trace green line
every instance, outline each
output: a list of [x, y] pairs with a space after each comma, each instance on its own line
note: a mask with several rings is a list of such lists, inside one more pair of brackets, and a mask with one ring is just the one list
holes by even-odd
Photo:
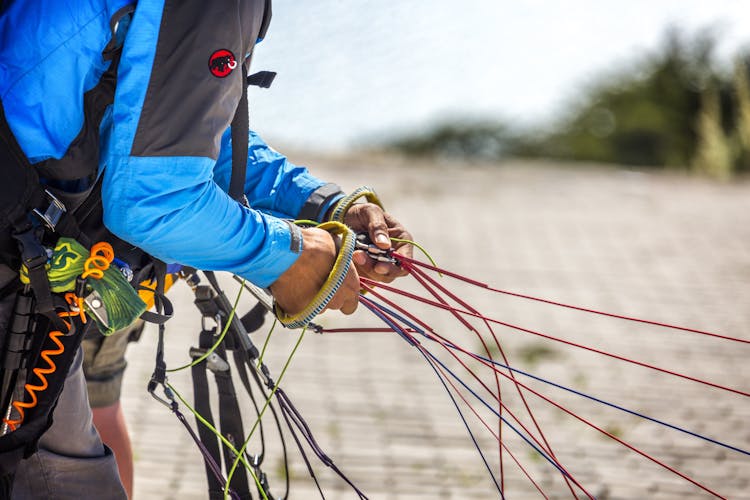
[[217, 340], [205, 353], [188, 364], [175, 368], [166, 370], [166, 372], [175, 372], [190, 368], [198, 364], [203, 361], [218, 348], [226, 335], [235, 315], [236, 310], [241, 296], [244, 289], [245, 280], [243, 279], [241, 286], [227, 320], [221, 333]]
[[228, 474], [224, 491], [225, 499], [228, 494], [228, 490], [231, 479], [237, 466], [241, 460], [241, 458], [245, 451], [253, 434], [258, 426], [276, 391], [290, 364], [292, 359], [296, 352], [305, 334], [307, 327], [304, 327], [301, 332], [299, 337], [284, 365], [281, 371], [277, 381], [267, 399], [263, 407], [259, 413], [253, 426], [249, 434], [239, 452]]
[[263, 364], [263, 360], [265, 352], [272, 334], [278, 322], [279, 321], [274, 317], [274, 321], [268, 333], [261, 350], [258, 360], [256, 364], [259, 368]]
[[[426, 249], [419, 244], [413, 241], [405, 239], [397, 238], [391, 238], [391, 240], [397, 242], [406, 243], [414, 246], [420, 250], [428, 259], [434, 267], [438, 267], [436, 263], [429, 253], [426, 250]], [[443, 275], [439, 273], [441, 277]]]
[[[165, 385], [170, 389], [193, 415], [205, 426], [222, 441], [226, 447], [230, 449], [237, 457], [234, 464], [235, 468], [238, 461], [242, 463], [253, 478], [264, 499], [265, 500], [269, 500], [262, 488], [259, 480], [243, 456], [220, 432], [186, 402], [179, 392], [170, 384], [166, 383]], [[226, 480], [224, 495], [225, 500], [228, 496], [228, 489], [231, 479], [231, 474]], [[234, 470], [233, 466], [232, 473]]]

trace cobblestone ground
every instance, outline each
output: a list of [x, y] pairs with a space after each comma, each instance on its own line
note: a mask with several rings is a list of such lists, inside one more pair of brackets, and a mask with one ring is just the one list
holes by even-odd
[[[507, 164], [492, 167], [445, 165], [432, 168], [376, 159], [351, 161], [301, 157], [299, 163], [321, 165], [315, 172], [352, 190], [361, 178], [377, 187], [390, 211], [398, 215], [441, 265], [500, 288], [750, 340], [750, 183], [726, 185], [688, 178], [569, 166]], [[500, 497], [442, 385], [417, 351], [394, 334], [370, 333], [317, 335], [308, 333], [281, 384], [305, 417], [323, 449], [371, 499], [491, 499]], [[496, 334], [512, 366], [745, 450], [750, 449], [750, 402], [747, 397], [692, 382], [506, 327], [496, 327]], [[444, 282], [481, 311], [504, 322], [748, 392], [750, 388], [750, 347], [746, 344], [588, 314], [460, 286], [445, 277]], [[559, 462], [593, 497], [616, 499], [711, 498], [705, 491], [603, 435], [527, 391], [526, 400]], [[124, 402], [136, 452], [136, 496], [141, 499], [207, 499], [203, 466], [196, 448], [173, 415], [144, 392], [153, 366], [155, 330], [147, 330], [142, 341], [130, 348]], [[750, 498], [750, 457], [518, 375], [518, 380], [596, 425], [727, 498]], [[510, 451], [549, 498], [573, 497], [559, 471], [507, 427], [503, 425], [505, 498], [543, 497], [509, 456]], [[184, 363], [200, 325], [187, 286], [177, 285], [171, 295], [179, 312], [167, 330], [167, 360], [172, 367]], [[479, 352], [480, 341], [448, 315], [404, 303], [456, 343]], [[320, 498], [297, 452], [290, 442], [292, 499]], [[266, 427], [268, 450], [265, 462], [275, 496], [283, 494], [279, 445], [270, 419]], [[266, 360], [273, 374], [278, 374], [297, 337], [280, 329], [270, 339]], [[514, 387], [503, 379], [504, 416], [520, 430], [510, 411], [535, 435], [539, 436]], [[357, 498], [348, 485], [314, 461], [327, 500]], [[466, 416], [492, 469], [499, 470], [497, 442], [464, 406]], [[327, 312], [320, 320], [327, 326], [379, 326], [364, 310], [347, 319]], [[186, 374], [174, 373], [169, 379], [191, 401], [191, 386]], [[495, 384], [486, 367], [473, 363], [490, 388]], [[261, 345], [269, 325], [253, 337]], [[452, 370], [460, 367], [448, 358], [442, 359]], [[237, 287], [225, 280], [230, 297]]]

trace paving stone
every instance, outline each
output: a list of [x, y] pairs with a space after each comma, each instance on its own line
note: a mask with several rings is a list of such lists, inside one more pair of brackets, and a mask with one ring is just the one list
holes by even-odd
[[[363, 179], [376, 186], [389, 210], [397, 215], [442, 266], [513, 292], [750, 339], [750, 183], [725, 184], [673, 175], [648, 174], [550, 164], [444, 165], [437, 167], [384, 158], [320, 158], [301, 154], [296, 162], [315, 166], [318, 174], [351, 190]], [[416, 499], [500, 498], [443, 387], [416, 350], [394, 334], [307, 334], [281, 385], [296, 404], [325, 450], [370, 499]], [[509, 327], [493, 328], [512, 366], [747, 450], [750, 446], [750, 405], [746, 397], [690, 382]], [[466, 287], [444, 277], [442, 281], [486, 314], [510, 324], [709, 380], [750, 392], [750, 349], [744, 344], [574, 311]], [[136, 497], [143, 499], [207, 499], [203, 464], [188, 435], [168, 409], [150, 398], [144, 390], [152, 369], [156, 331], [148, 328], [142, 340], [130, 348], [123, 400], [136, 452]], [[602, 499], [711, 498], [708, 493], [631, 451], [528, 392], [525, 397], [560, 462], [591, 494]], [[651, 453], [730, 499], [750, 499], [750, 457], [620, 412], [517, 374], [518, 380], [619, 437]], [[171, 366], [186, 362], [200, 324], [188, 287], [178, 284], [170, 294], [179, 314], [168, 324], [166, 355]], [[559, 472], [505, 425], [503, 431], [508, 447], [550, 498], [572, 497]], [[482, 345], [447, 314], [405, 302], [456, 343], [479, 352]], [[542, 498], [540, 494], [504, 451], [506, 498]], [[293, 500], [319, 497], [295, 448], [289, 441]], [[298, 336], [279, 330], [271, 338], [265, 361], [277, 375]], [[314, 463], [328, 500], [357, 498], [350, 488], [322, 465]], [[463, 410], [492, 469], [499, 470], [497, 444], [467, 409]], [[533, 434], [538, 434], [511, 382], [501, 379], [503, 401]], [[326, 312], [320, 319], [327, 327], [380, 326], [363, 310], [348, 318]], [[278, 448], [271, 451], [266, 466], [275, 495], [283, 494]], [[169, 380], [191, 401], [189, 374], [173, 373]], [[489, 388], [496, 383], [484, 367], [474, 362]], [[269, 448], [279, 444], [269, 420]], [[221, 277], [231, 296], [236, 289], [229, 278]], [[252, 335], [259, 345], [266, 338], [264, 332]], [[454, 370], [459, 368], [449, 356], [441, 355]]]

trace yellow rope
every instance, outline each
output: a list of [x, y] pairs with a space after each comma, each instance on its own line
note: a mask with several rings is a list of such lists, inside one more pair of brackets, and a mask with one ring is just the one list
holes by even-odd
[[382, 210], [383, 206], [379, 198], [374, 189], [368, 186], [363, 186], [356, 189], [351, 193], [340, 200], [336, 205], [329, 220], [343, 223], [345, 214], [357, 200], [363, 197], [369, 202], [378, 205]]
[[309, 304], [298, 313], [293, 315], [287, 314], [275, 303], [274, 311], [279, 321], [287, 328], [300, 328], [306, 325], [323, 310], [333, 297], [345, 278], [351, 265], [356, 239], [354, 232], [343, 223], [331, 221], [317, 225], [318, 228], [325, 230], [334, 235], [342, 235], [342, 242], [332, 269], [322, 287], [316, 294]]

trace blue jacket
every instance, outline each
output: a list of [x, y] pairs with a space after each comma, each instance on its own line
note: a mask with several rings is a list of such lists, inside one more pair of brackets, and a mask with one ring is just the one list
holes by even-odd
[[296, 230], [281, 218], [321, 218], [329, 206], [341, 195], [339, 189], [312, 176], [305, 168], [295, 166], [250, 131], [246, 191], [251, 208], [243, 207], [228, 196], [232, 151], [230, 127], [244, 85], [243, 62], [249, 59], [270, 18], [270, 0], [142, 0], [137, 3], [126, 0], [18, 0], [7, 2], [0, 19], [0, 97], [8, 123], [22, 148], [41, 175], [69, 188], [88, 189], [97, 173], [102, 176], [104, 223], [114, 234], [165, 261], [208, 270], [224, 270], [238, 274], [261, 286], [268, 286], [296, 260], [302, 247]]

